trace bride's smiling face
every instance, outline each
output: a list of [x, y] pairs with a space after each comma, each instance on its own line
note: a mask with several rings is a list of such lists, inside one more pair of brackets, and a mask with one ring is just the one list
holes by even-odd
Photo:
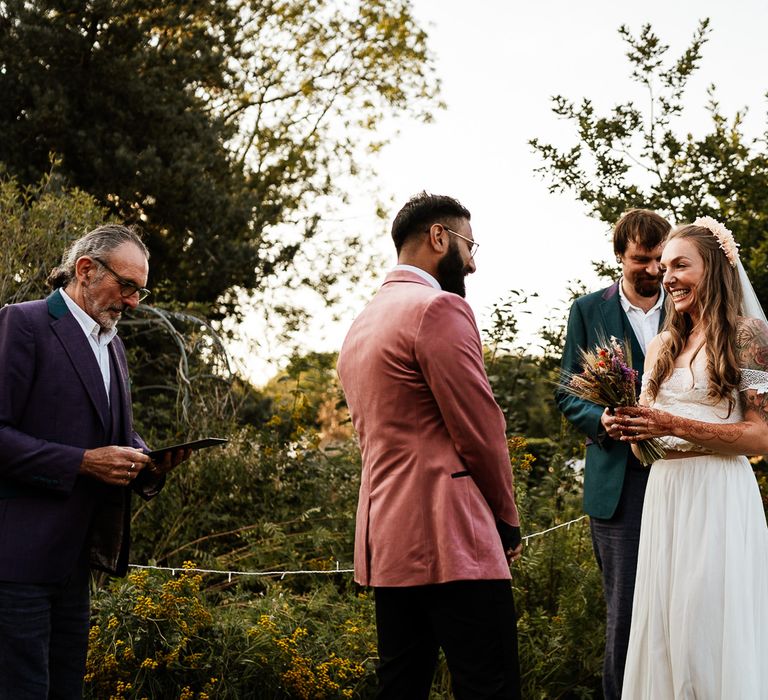
[[703, 280], [705, 275], [704, 260], [692, 240], [683, 238], [676, 238], [669, 241], [664, 248], [661, 260], [661, 267], [663, 271], [663, 284], [666, 291], [670, 296], [678, 313], [687, 313], [697, 320], [699, 313], [696, 290]]

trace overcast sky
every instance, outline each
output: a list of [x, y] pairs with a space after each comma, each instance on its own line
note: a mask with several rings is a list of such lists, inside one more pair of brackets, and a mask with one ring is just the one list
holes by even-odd
[[[720, 0], [628, 2], [601, 0], [540, 0], [535, 4], [504, 0], [413, 0], [414, 13], [428, 33], [447, 109], [435, 113], [435, 122], [428, 125], [398, 121], [399, 134], [371, 163], [379, 174], [374, 186], [381, 197], [393, 203], [389, 219], [411, 195], [421, 190], [456, 196], [471, 210], [474, 238], [481, 244], [477, 257], [478, 272], [467, 279], [468, 298], [482, 326], [490, 306], [513, 288], [540, 295], [521, 322], [524, 337], [532, 340], [548, 310], [565, 300], [569, 283], [578, 279], [595, 289], [600, 284], [592, 271], [591, 260], [611, 258], [607, 226], [589, 217], [570, 195], [549, 195], [546, 183], [533, 172], [539, 162], [527, 142], [533, 136], [565, 147], [576, 144], [571, 126], [552, 115], [550, 97], [558, 93], [577, 101], [588, 96], [603, 113], [619, 102], [634, 98], [640, 107], [645, 94], [629, 80], [629, 66], [618, 28], [625, 23], [635, 35], [649, 22], [675, 58], [687, 47], [700, 18], [710, 17], [711, 36], [703, 51], [703, 61], [686, 99], [689, 106], [679, 121], [679, 133], [702, 133], [708, 126], [706, 86], [714, 82], [723, 112], [730, 117], [740, 108], [750, 107], [744, 130], [755, 137], [765, 130], [768, 84], [768, 1]], [[338, 349], [350, 318], [335, 326], [319, 317], [306, 341], [314, 349]], [[350, 221], [361, 221], [370, 207], [370, 190], [362, 187], [359, 195], [350, 193]], [[388, 261], [381, 273], [395, 263], [394, 251], [381, 222], [368, 224], [381, 239], [375, 244]], [[263, 360], [249, 362], [255, 381], [264, 376]]]

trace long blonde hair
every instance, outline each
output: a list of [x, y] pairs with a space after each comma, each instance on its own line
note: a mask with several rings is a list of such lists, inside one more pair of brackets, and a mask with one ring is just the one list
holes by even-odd
[[[727, 399], [729, 403], [729, 414], [734, 405], [733, 394], [740, 381], [740, 372], [737, 361], [736, 340], [742, 293], [737, 271], [731, 264], [711, 231], [703, 226], [685, 225], [670, 233], [668, 241], [680, 238], [690, 240], [704, 260], [704, 276], [696, 288], [696, 300], [700, 320], [703, 324], [708, 376], [708, 396], [717, 401]], [[675, 360], [681, 354], [692, 329], [692, 322], [688, 313], [680, 313], [675, 310], [670, 294], [666, 302], [666, 319], [663, 330], [668, 334], [649, 377], [647, 391], [650, 399], [655, 398], [662, 382], [671, 375]]]

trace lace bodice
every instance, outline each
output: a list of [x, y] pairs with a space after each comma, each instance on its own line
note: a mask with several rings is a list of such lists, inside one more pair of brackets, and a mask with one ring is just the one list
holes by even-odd
[[[729, 405], [727, 400], [714, 401], [708, 395], [708, 387], [705, 352], [697, 355], [691, 367], [674, 368], [672, 374], [661, 384], [658, 394], [649, 405], [679, 416], [714, 423], [734, 423], [744, 420], [741, 399], [737, 392], [734, 392], [735, 403], [729, 415]], [[768, 392], [768, 373], [756, 370], [743, 369], [739, 392], [751, 389], [764, 393]], [[706, 452], [702, 447], [676, 437], [668, 436], [661, 439], [669, 450]], [[643, 384], [644, 393], [647, 379], [645, 374]]]

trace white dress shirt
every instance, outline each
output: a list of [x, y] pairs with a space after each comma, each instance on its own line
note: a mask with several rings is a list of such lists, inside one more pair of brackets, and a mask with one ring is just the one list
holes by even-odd
[[623, 285], [623, 278], [620, 278], [619, 286], [620, 303], [627, 316], [631, 326], [639, 343], [645, 355], [650, 340], [658, 334], [660, 329], [661, 311], [665, 298], [665, 294], [661, 285], [658, 300], [651, 309], [647, 312], [631, 303], [624, 294]]
[[415, 266], [407, 264], [397, 264], [394, 269], [397, 270], [403, 270], [412, 272], [418, 275], [427, 281], [430, 285], [436, 289], [441, 290], [441, 286], [437, 280], [429, 273]]
[[110, 394], [110, 366], [108, 346], [117, 333], [117, 328], [115, 327], [108, 331], [103, 331], [97, 322], [92, 318], [78, 305], [70, 298], [62, 287], [60, 291], [62, 298], [82, 329], [95, 356], [101, 372], [108, 401]]

